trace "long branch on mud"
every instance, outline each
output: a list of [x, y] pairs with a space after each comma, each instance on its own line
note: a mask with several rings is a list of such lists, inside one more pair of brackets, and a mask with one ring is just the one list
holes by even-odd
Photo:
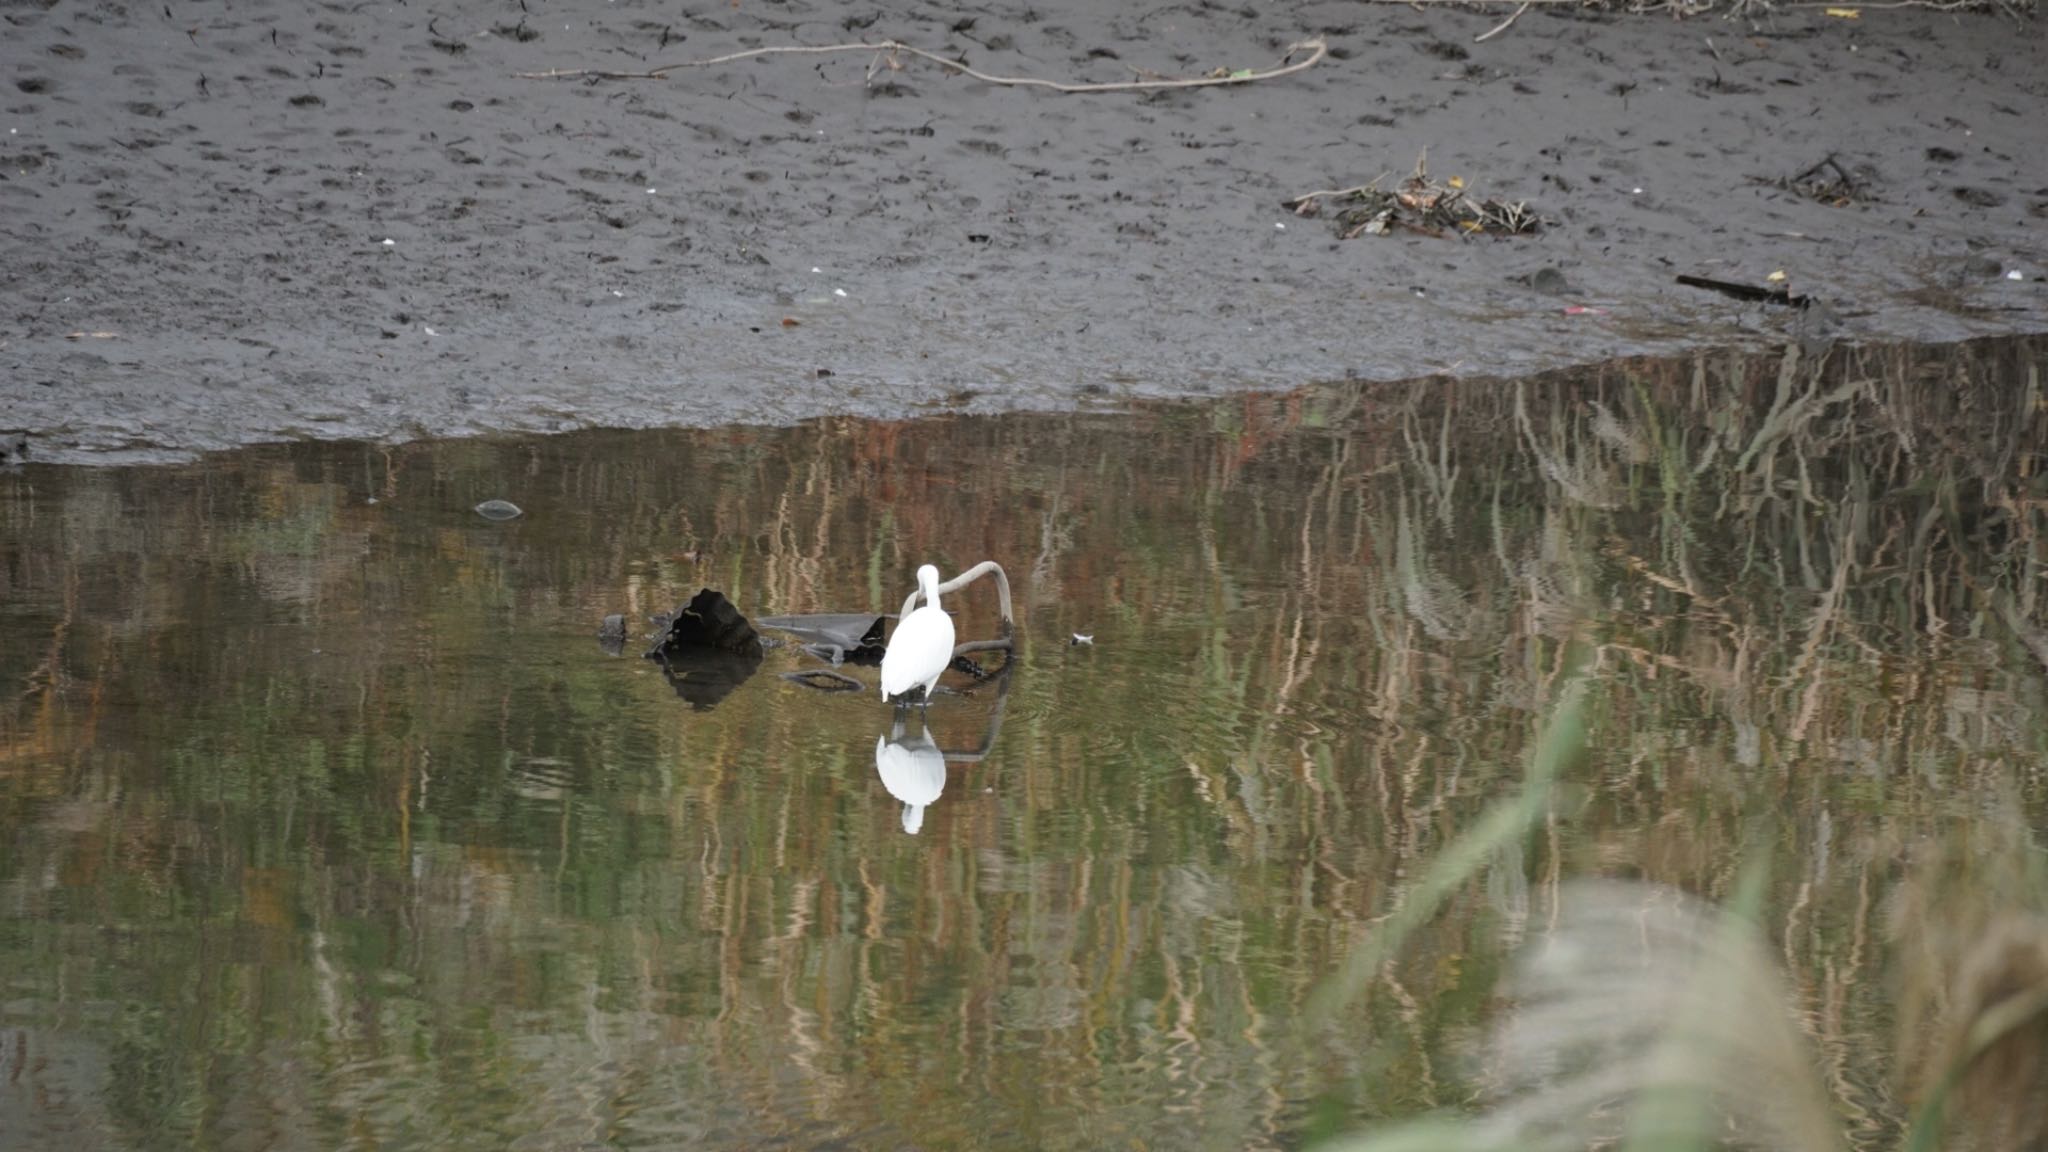
[[[641, 72], [625, 72], [590, 69], [558, 69], [513, 74], [521, 79], [569, 79], [580, 78], [622, 80], [664, 79], [677, 70], [714, 66], [749, 58], [776, 55], [817, 55], [848, 52], [905, 53], [985, 83], [1002, 86], [1042, 88], [1065, 94], [1150, 91], [1245, 84], [1293, 75], [1314, 66], [1328, 54], [1327, 42], [1318, 37], [1292, 43], [1278, 65], [1265, 71], [1244, 69], [1191, 78], [1175, 78], [1099, 83], [1068, 83], [1032, 77], [1005, 77], [982, 72], [958, 61], [895, 40], [815, 46], [768, 46], [705, 59], [665, 65]], [[1292, 60], [1296, 53], [1306, 50], [1310, 53], [1304, 60]]]

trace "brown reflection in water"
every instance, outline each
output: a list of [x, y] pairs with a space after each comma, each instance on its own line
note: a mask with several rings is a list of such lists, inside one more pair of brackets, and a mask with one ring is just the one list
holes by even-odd
[[[1519, 382], [1323, 388], [1129, 412], [694, 432], [590, 433], [536, 441], [258, 448], [179, 468], [0, 472], [0, 1128], [127, 1147], [618, 1146], [1271, 1147], [1320, 1124], [1320, 1096], [1351, 1120], [1463, 1102], [1483, 1078], [1474, 1051], [1506, 949], [1545, 928], [1560, 877], [1636, 875], [1722, 896], [1746, 845], [1775, 844], [1774, 928], [1836, 1095], [1867, 1141], [1895, 1132], [1883, 911], [1915, 841], [2041, 815], [2041, 342], [1633, 361]], [[645, 662], [604, 658], [593, 632], [610, 611], [640, 621], [713, 585], [751, 613], [895, 609], [921, 561], [955, 571], [994, 556], [1017, 581], [1022, 645], [999, 736], [985, 761], [954, 765], [914, 838], [874, 769], [889, 714], [870, 693], [828, 697], [779, 680], [788, 652], [708, 712], [691, 712]], [[1511, 788], [1575, 639], [1594, 652], [1593, 750], [1529, 851], [1503, 854], [1334, 1028], [1305, 1040], [1299, 1014], [1315, 986], [1482, 804]], [[974, 747], [992, 702], [985, 691], [931, 709], [940, 744]], [[964, 636], [993, 631], [992, 596], [969, 592], [954, 607]], [[513, 499], [526, 516], [496, 525], [469, 511], [484, 498]]]

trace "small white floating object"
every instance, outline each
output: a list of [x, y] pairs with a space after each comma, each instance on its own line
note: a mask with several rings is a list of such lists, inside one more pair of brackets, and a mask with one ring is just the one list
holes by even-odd
[[1092, 646], [1094, 642], [1093, 635], [1074, 633], [1072, 636], [1072, 645], [1077, 646]]
[[844, 289], [835, 289], [834, 294], [839, 297], [844, 298], [848, 295]]
[[1286, 228], [1285, 222], [1276, 222], [1274, 226], [1278, 230], [1284, 231]]
[[422, 329], [424, 333], [430, 336], [437, 336], [438, 332], [430, 326], [422, 324]]
[[822, 268], [814, 266], [810, 271], [814, 274], [822, 274]]
[[918, 569], [917, 578], [925, 603], [900, 621], [890, 638], [881, 663], [881, 691], [885, 700], [893, 699], [921, 686], [927, 704], [939, 679], [951, 662], [955, 639], [954, 623], [939, 605], [939, 571], [928, 563]]
[[395, 246], [395, 240], [387, 237], [381, 241], [382, 245], [388, 247]]
[[523, 515], [523, 510], [515, 504], [501, 499], [493, 499], [481, 503], [475, 506], [474, 511], [485, 518], [494, 521], [508, 521]]
[[2006, 278], [2015, 281], [2019, 281], [2024, 279], [2024, 275], [2019, 269], [2013, 269], [2006, 272]]

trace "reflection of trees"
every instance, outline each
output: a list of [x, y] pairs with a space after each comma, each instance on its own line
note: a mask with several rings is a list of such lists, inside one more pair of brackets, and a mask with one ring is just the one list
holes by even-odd
[[[1755, 817], [1781, 813], [1780, 939], [1844, 1105], [1884, 1126], [1879, 918], [1906, 845], [1979, 811], [2036, 810], [2042, 638], [2037, 342], [1627, 362], [1522, 383], [1322, 389], [1136, 412], [883, 425], [840, 420], [769, 432], [596, 433], [528, 443], [258, 449], [186, 469], [0, 477], [1, 671], [19, 688], [0, 708], [0, 874], [13, 923], [0, 944], [37, 1044], [95, 1043], [111, 1071], [98, 1120], [134, 1143], [171, 1115], [186, 1143], [250, 1128], [500, 1146], [510, 1137], [747, 1145], [763, 1131], [968, 1143], [1005, 1124], [1017, 1144], [1270, 1143], [1303, 1124], [1315, 1093], [1345, 1082], [1352, 1111], [1381, 1115], [1463, 1098], [1458, 1042], [1484, 1018], [1502, 943], [1541, 928], [1561, 874], [1638, 874], [1719, 895]], [[956, 774], [913, 842], [877, 793], [870, 750], [838, 729], [874, 709], [751, 684], [701, 717], [595, 656], [588, 633], [606, 610], [641, 618], [710, 583], [751, 611], [893, 610], [922, 559], [952, 570], [990, 555], [1030, 572], [1020, 664], [995, 756]], [[1584, 810], [1559, 810], [1526, 858], [1509, 855], [1437, 921], [1332, 1041], [1304, 1049], [1293, 1028], [1312, 988], [1454, 829], [1511, 783], [1574, 637], [1598, 653]], [[471, 503], [507, 494], [529, 513], [509, 528], [465, 517]], [[962, 635], [992, 632], [992, 597], [965, 597]], [[1089, 665], [1061, 663], [1069, 631], [1100, 634]]]

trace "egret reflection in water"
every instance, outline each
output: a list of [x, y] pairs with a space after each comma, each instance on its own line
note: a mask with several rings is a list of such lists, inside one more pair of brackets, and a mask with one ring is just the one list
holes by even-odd
[[[915, 736], [905, 735], [910, 708], [898, 708], [889, 732], [878, 737], [875, 753], [876, 768], [888, 793], [903, 804], [903, 829], [914, 836], [922, 827], [924, 809], [937, 800], [946, 785], [947, 763], [984, 764], [1000, 733], [1014, 665], [1007, 661], [982, 683], [994, 692], [987, 700], [985, 726], [979, 743], [969, 747], [941, 747], [927, 726], [921, 727]], [[918, 712], [921, 725], [927, 714]]]
[[920, 831], [925, 808], [937, 800], [946, 785], [946, 756], [929, 732], [921, 729], [914, 737], [905, 735], [900, 721], [889, 735], [879, 736], [875, 753], [876, 767], [886, 790], [903, 804], [902, 821], [905, 832], [913, 835]]

